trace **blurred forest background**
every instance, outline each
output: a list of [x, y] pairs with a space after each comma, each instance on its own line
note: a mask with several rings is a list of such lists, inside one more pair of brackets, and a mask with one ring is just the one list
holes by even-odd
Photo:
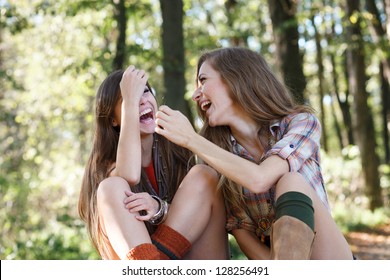
[[[322, 152], [323, 171], [334, 217], [345, 234], [356, 229], [373, 228], [389, 223], [390, 175], [390, 89], [390, 0], [300, 0], [95, 0], [0, 0], [0, 259], [98, 259], [89, 241], [84, 224], [78, 217], [77, 206], [80, 184], [93, 136], [94, 98], [98, 86], [109, 72], [133, 64], [149, 72], [151, 85], [155, 88], [159, 101], [182, 111], [197, 124], [195, 109], [190, 97], [194, 88], [195, 68], [198, 57], [203, 50], [226, 46], [245, 46], [261, 53], [290, 88], [297, 101], [311, 103], [323, 125]], [[233, 258], [243, 258], [232, 239]]]

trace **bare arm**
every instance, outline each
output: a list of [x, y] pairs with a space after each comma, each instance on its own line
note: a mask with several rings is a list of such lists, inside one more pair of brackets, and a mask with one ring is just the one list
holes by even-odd
[[255, 234], [244, 229], [238, 229], [231, 231], [234, 236], [242, 252], [246, 255], [248, 259], [255, 260], [265, 260], [270, 259], [270, 249], [264, 244], [260, 242]]
[[216, 170], [230, 179], [243, 186], [253, 192], [257, 193], [266, 191], [278, 181], [282, 175], [289, 171], [289, 165], [287, 161], [275, 155], [268, 158], [259, 165], [242, 158], [223, 149], [196, 133], [191, 124], [185, 116], [178, 111], [175, 111], [166, 106], [161, 106], [160, 110], [157, 114], [157, 123], [156, 132], [173, 142], [190, 150], [201, 158]]
[[123, 100], [121, 107], [121, 118], [120, 133], [117, 152], [116, 168], [111, 174], [124, 178], [130, 185], [134, 185], [138, 183], [140, 179], [141, 169], [141, 144], [139, 122], [139, 105], [140, 99], [144, 91], [148, 76], [143, 70], [137, 70], [134, 66], [130, 66], [126, 70], [123, 75], [120, 85]]

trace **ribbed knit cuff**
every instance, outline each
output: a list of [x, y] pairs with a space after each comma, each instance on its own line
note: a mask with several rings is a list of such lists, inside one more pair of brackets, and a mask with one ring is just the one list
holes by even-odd
[[185, 254], [191, 249], [191, 244], [185, 237], [175, 230], [164, 224], [158, 226], [156, 232], [152, 236], [152, 241], [159, 251], [160, 251], [171, 259], [174, 260], [182, 259]]
[[126, 256], [128, 260], [157, 260], [161, 259], [160, 254], [161, 253], [157, 250], [156, 246], [150, 243], [143, 243], [133, 248], [128, 252]]

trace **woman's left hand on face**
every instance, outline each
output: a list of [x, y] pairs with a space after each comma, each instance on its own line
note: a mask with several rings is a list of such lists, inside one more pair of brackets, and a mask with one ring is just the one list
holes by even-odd
[[152, 216], [156, 214], [159, 208], [159, 204], [155, 199], [151, 197], [151, 195], [145, 192], [139, 193], [134, 193], [130, 191], [125, 191], [126, 196], [127, 196], [123, 202], [124, 202], [125, 206], [129, 211], [129, 212], [134, 213], [141, 211], [146, 211], [147, 214], [142, 216], [137, 214], [136, 218], [141, 221], [145, 221], [149, 220]]
[[180, 111], [174, 110], [165, 105], [164, 105], [159, 108], [159, 110], [156, 114], [156, 123], [157, 125], [155, 131], [169, 140], [180, 146], [186, 147], [190, 141], [196, 133], [192, 125], [187, 118]]

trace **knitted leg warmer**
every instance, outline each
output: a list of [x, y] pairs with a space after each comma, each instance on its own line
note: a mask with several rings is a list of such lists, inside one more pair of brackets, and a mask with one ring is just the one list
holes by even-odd
[[175, 260], [182, 259], [185, 254], [191, 249], [191, 244], [185, 237], [175, 230], [164, 224], [160, 224], [156, 231], [152, 236], [152, 241], [159, 251], [169, 259]]

